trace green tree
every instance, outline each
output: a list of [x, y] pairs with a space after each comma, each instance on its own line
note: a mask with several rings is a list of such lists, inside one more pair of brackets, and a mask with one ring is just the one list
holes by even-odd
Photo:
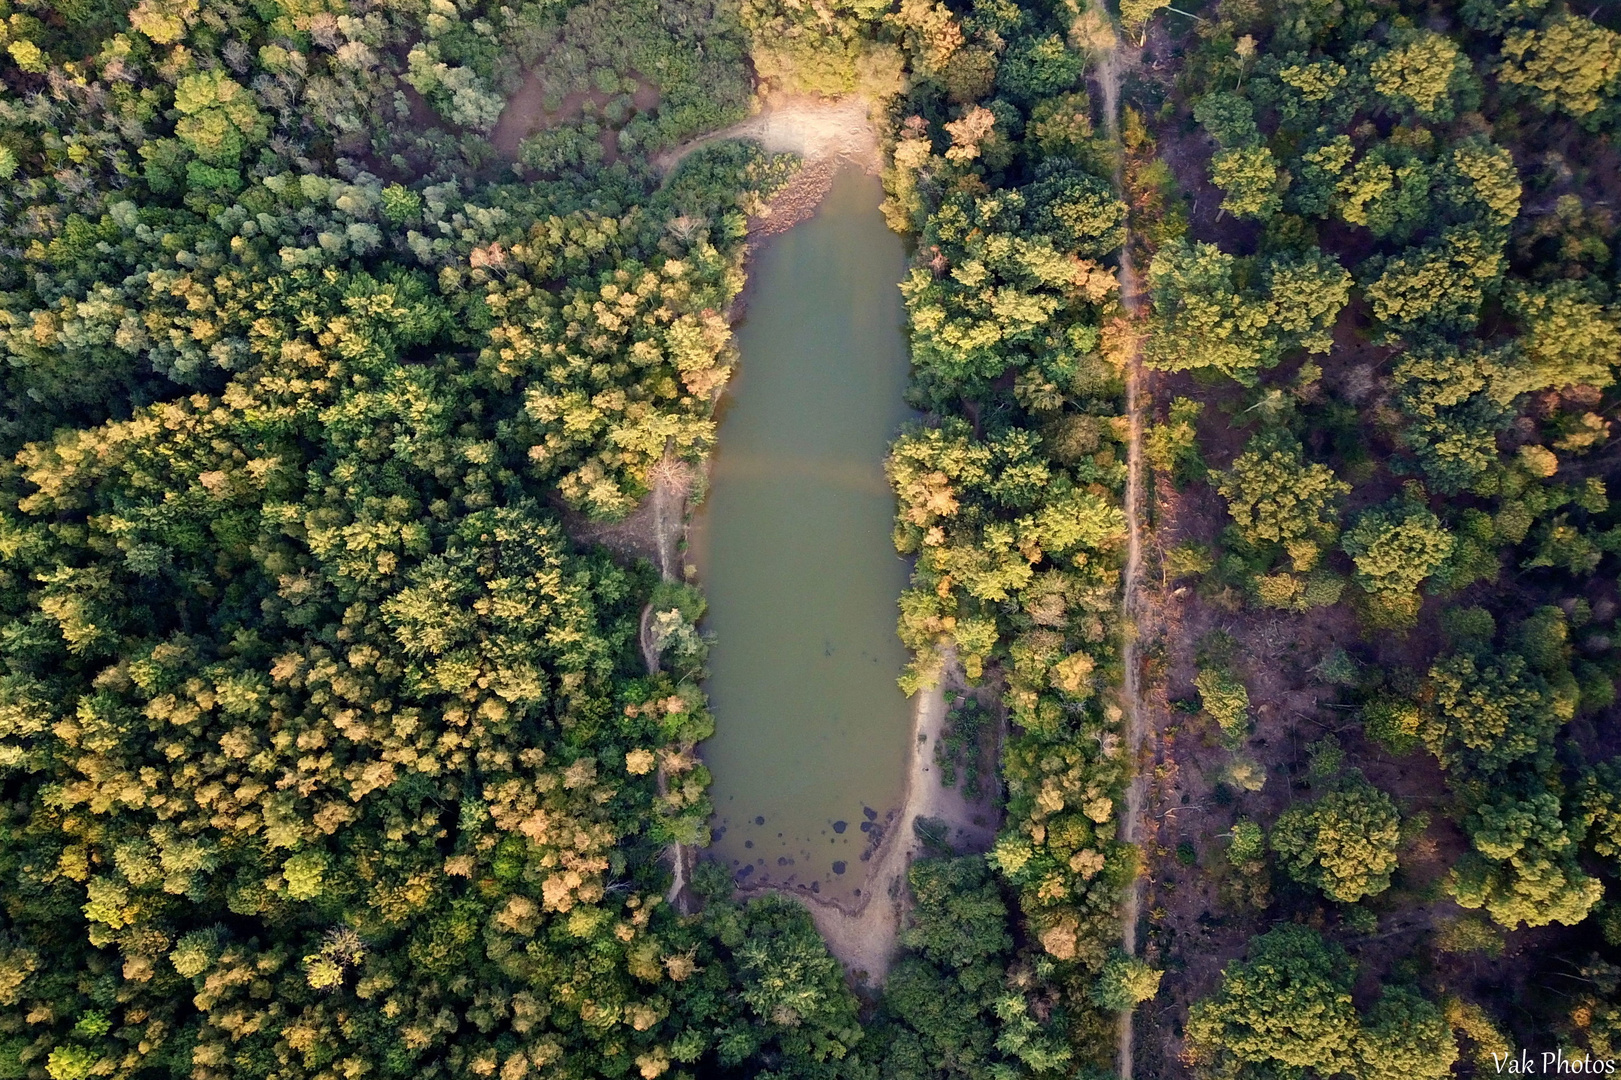
[[1241, 867], [1265, 858], [1265, 834], [1259, 823], [1247, 818], [1240, 818], [1234, 822], [1230, 833], [1231, 841], [1228, 850], [1228, 858], [1233, 865]]
[[1456, 115], [1456, 96], [1467, 90], [1471, 72], [1466, 59], [1455, 43], [1446, 35], [1431, 31], [1418, 31], [1372, 61], [1370, 73], [1375, 89], [1384, 99], [1401, 112], [1411, 112], [1426, 120], [1448, 121]]
[[1621, 96], [1621, 33], [1607, 29], [1580, 15], [1566, 12], [1551, 17], [1538, 29], [1513, 30], [1504, 37], [1502, 49], [1503, 63], [1497, 75], [1502, 82], [1520, 89], [1539, 108], [1547, 112], [1563, 111], [1593, 129], [1613, 115]]
[[1490, 228], [1499, 229], [1508, 228], [1518, 217], [1522, 187], [1513, 157], [1506, 148], [1494, 145], [1482, 136], [1473, 136], [1463, 140], [1453, 148], [1441, 171], [1439, 195], [1443, 204], [1460, 220], [1476, 220]]
[[1356, 154], [1356, 149], [1349, 136], [1337, 135], [1328, 141], [1316, 144], [1301, 153], [1290, 190], [1290, 200], [1293, 208], [1303, 215], [1325, 217], [1340, 203], [1342, 182]]
[[1349, 904], [1387, 889], [1397, 864], [1397, 849], [1400, 838], [1400, 817], [1388, 793], [1362, 782], [1331, 793], [1307, 805], [1293, 807], [1280, 816], [1272, 830], [1271, 843], [1285, 869], [1297, 882], [1321, 889], [1329, 899]]
[[1276, 343], [1285, 350], [1299, 348], [1313, 354], [1327, 354], [1333, 346], [1333, 328], [1340, 313], [1348, 303], [1352, 281], [1351, 275], [1333, 258], [1318, 250], [1275, 256], [1262, 266], [1262, 277], [1271, 311], [1270, 320], [1276, 331]]
[[[918, 860], [908, 872], [916, 903], [903, 939], [908, 951], [891, 973], [885, 989], [884, 1008], [895, 1024], [880, 1035], [885, 1045], [882, 1075], [909, 1078], [992, 1077], [1016, 1060], [1012, 1037], [1022, 1025], [1008, 1023], [1003, 1017], [1004, 963], [1014, 944], [1008, 930], [1008, 910], [984, 858], [972, 857]], [[1035, 1032], [1024, 1032], [1025, 1039], [1035, 1039]]]
[[1070, 90], [1079, 79], [1085, 63], [1083, 55], [1068, 46], [1061, 35], [1054, 33], [1041, 36], [1031, 35], [1012, 41], [997, 68], [996, 85], [1017, 102], [1026, 104]]
[[1432, 222], [1435, 216], [1431, 196], [1434, 174], [1430, 166], [1410, 150], [1386, 145], [1376, 147], [1363, 157], [1338, 184], [1333, 202], [1346, 223], [1365, 226], [1376, 236], [1406, 240]]
[[1151, 967], [1141, 959], [1121, 955], [1113, 958], [1102, 968], [1093, 990], [1094, 1000], [1103, 1008], [1112, 1012], [1127, 1012], [1137, 1005], [1156, 997], [1163, 973]]
[[1153, 469], [1172, 474], [1176, 482], [1181, 483], [1203, 478], [1207, 472], [1198, 444], [1197, 423], [1205, 408], [1205, 403], [1186, 397], [1177, 397], [1170, 402], [1166, 422], [1153, 424], [1144, 434], [1144, 456]]
[[1122, 0], [1120, 7], [1120, 20], [1123, 27], [1138, 35], [1140, 44], [1146, 39], [1148, 23], [1157, 11], [1170, 6], [1169, 0]]
[[1248, 729], [1249, 721], [1249, 697], [1246, 686], [1228, 668], [1217, 666], [1201, 667], [1195, 679], [1195, 686], [1199, 692], [1203, 710], [1216, 722], [1226, 741], [1233, 743], [1241, 742]]
[[1459, 13], [1467, 25], [1484, 33], [1499, 34], [1517, 22], [1531, 21], [1540, 15], [1547, 6], [1549, 0], [1464, 0]]
[[825, 1063], [844, 1060], [862, 1037], [855, 999], [846, 986], [839, 963], [828, 952], [802, 906], [775, 895], [749, 905], [745, 915], [744, 939], [734, 952], [741, 1000], [748, 1008], [752, 1022], [761, 1026], [766, 1037], [775, 1037], [782, 1053], [799, 1063]]
[[1490, 474], [1499, 459], [1495, 435], [1512, 421], [1511, 407], [1523, 386], [1523, 375], [1512, 345], [1490, 349], [1474, 346], [1465, 352], [1450, 344], [1430, 342], [1403, 355], [1391, 373], [1396, 402], [1411, 423], [1401, 436], [1404, 444], [1414, 452], [1431, 487], [1441, 494], [1455, 494]]
[[1522, 324], [1521, 344], [1530, 367], [1520, 374], [1519, 390], [1532, 391], [1582, 385], [1604, 388], [1615, 382], [1615, 365], [1621, 362], [1621, 312], [1613, 305], [1606, 305], [1603, 287], [1579, 281], [1560, 281], [1538, 288], [1517, 284], [1506, 291], [1506, 306]]
[[1612, 860], [1621, 860], [1621, 763], [1611, 760], [1584, 771], [1576, 791], [1576, 802], [1579, 812], [1576, 820], [1592, 849], [1599, 855]]
[[1452, 1067], [1459, 1055], [1452, 1029], [1439, 1007], [1414, 990], [1403, 987], [1388, 987], [1365, 1015], [1357, 1047], [1360, 1066], [1355, 1075], [1366, 1080], [1443, 1080], [1452, 1075]]
[[1454, 538], [1444, 527], [1438, 517], [1420, 502], [1403, 497], [1359, 514], [1341, 540], [1341, 547], [1352, 558], [1356, 583], [1371, 593], [1397, 597], [1411, 594], [1444, 563], [1454, 547]]
[[[1027, 235], [1025, 197], [1012, 189], [976, 197], [965, 193], [952, 196], [930, 220], [921, 242], [940, 251], [942, 274], [918, 265], [902, 285], [911, 324], [922, 392], [951, 399], [964, 390], [979, 394], [1009, 368], [1025, 367], [1072, 376], [1079, 362], [1064, 334], [1083, 330], [1065, 313], [1089, 294], [1101, 299], [1113, 286], [1112, 281], [1096, 281], [1090, 272], [1079, 274], [1073, 256], [1056, 248], [1051, 234]], [[1093, 225], [1092, 211], [1110, 214], [1108, 203], [1093, 204], [1094, 187], [1084, 184], [1074, 189], [1077, 201], [1067, 202], [1066, 166], [1046, 178], [1054, 184], [1041, 192], [1055, 201], [1046, 210], [1051, 228], [1071, 237], [1070, 228]]]
[[1149, 364], [1172, 371], [1206, 366], [1252, 384], [1259, 369], [1277, 361], [1269, 355], [1262, 333], [1270, 319], [1255, 297], [1240, 292], [1237, 282], [1237, 260], [1213, 245], [1174, 243], [1161, 248], [1151, 261], [1148, 279], [1154, 294], [1156, 324], [1144, 346]]
[[1551, 752], [1554, 734], [1571, 713], [1558, 708], [1547, 681], [1528, 666], [1522, 656], [1511, 653], [1479, 660], [1463, 653], [1442, 658], [1428, 672], [1434, 701], [1432, 712], [1421, 733], [1426, 745], [1448, 769], [1464, 769], [1490, 776], [1520, 761], [1545, 760]]
[[1032, 231], [1050, 236], [1058, 248], [1092, 258], [1100, 258], [1116, 250], [1124, 240], [1126, 207], [1105, 183], [1064, 159], [1050, 159], [1037, 168], [1035, 181], [1021, 189], [1028, 204], [1028, 218]]
[[1283, 432], [1265, 432], [1253, 438], [1218, 481], [1217, 490], [1227, 500], [1228, 508], [1242, 541], [1256, 547], [1275, 545], [1287, 551], [1297, 572], [1309, 572], [1316, 564], [1323, 550], [1337, 538], [1338, 502], [1352, 490], [1325, 465], [1305, 463], [1299, 442]]
[[1504, 266], [1501, 236], [1469, 226], [1456, 226], [1420, 247], [1410, 248], [1395, 258], [1373, 258], [1364, 267], [1365, 293], [1375, 316], [1395, 334], [1425, 337], [1449, 336], [1475, 328], [1487, 289], [1496, 286]]
[[1221, 208], [1239, 218], [1254, 218], [1264, 220], [1276, 213], [1282, 206], [1278, 167], [1271, 152], [1266, 146], [1249, 146], [1218, 152], [1212, 159], [1210, 173], [1212, 183], [1226, 193]]
[[216, 69], [183, 77], [175, 87], [175, 108], [182, 115], [176, 126], [176, 135], [204, 161], [219, 165], [234, 165], [248, 148], [263, 139], [267, 123], [248, 90], [228, 77], [223, 70]]
[[1223, 149], [1238, 149], [1253, 146], [1260, 142], [1260, 133], [1256, 124], [1254, 106], [1248, 99], [1236, 93], [1221, 91], [1214, 91], [1199, 98], [1193, 105], [1193, 116]]
[[1274, 256], [1259, 266], [1260, 288], [1240, 288], [1240, 260], [1208, 244], [1188, 245], [1181, 241], [1163, 246], [1151, 262], [1148, 278], [1155, 297], [1155, 317], [1143, 352], [1150, 365], [1172, 371], [1208, 367], [1254, 386], [1261, 370], [1275, 366], [1291, 349], [1302, 348], [1313, 353], [1326, 353], [1332, 345], [1331, 327], [1348, 300], [1351, 279], [1341, 266], [1320, 254]]
[[1245, 961], [1230, 963], [1223, 971], [1221, 985], [1214, 994], [1192, 1004], [1185, 1034], [1189, 1047], [1200, 1059], [1213, 1065], [1219, 1075], [1252, 1071], [1298, 1075], [1304, 1069], [1325, 1076], [1352, 1070], [1361, 1026], [1350, 995], [1355, 966], [1340, 947], [1324, 940], [1317, 932], [1296, 924], [1284, 924], [1250, 940]]
[[1501, 794], [1478, 806], [1463, 823], [1474, 849], [1454, 866], [1446, 887], [1460, 906], [1485, 909], [1495, 921], [1508, 928], [1544, 926], [1554, 922], [1572, 926], [1582, 921], [1603, 896], [1603, 883], [1582, 871], [1576, 860], [1577, 839], [1562, 819], [1559, 798], [1545, 789], [1525, 798]]
[[1007, 927], [1007, 910], [994, 879], [981, 856], [946, 859], [925, 859], [915, 862], [907, 873], [915, 903], [911, 926], [903, 936], [903, 944], [931, 961], [948, 969], [962, 969], [1010, 951], [1013, 943]]

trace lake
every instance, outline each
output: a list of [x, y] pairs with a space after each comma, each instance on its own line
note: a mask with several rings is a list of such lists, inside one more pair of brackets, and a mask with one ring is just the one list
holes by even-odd
[[813, 218], [768, 241], [751, 265], [744, 320], [735, 329], [741, 361], [723, 402], [709, 493], [692, 526], [692, 545], [710, 607], [705, 627], [716, 635], [707, 687], [718, 730], [701, 749], [713, 776], [713, 857], [732, 868], [739, 884], [802, 889], [827, 899], [859, 902], [866, 860], [901, 801], [912, 712], [895, 681], [908, 658], [896, 635], [897, 601], [909, 572], [891, 542], [894, 501], [881, 467], [887, 448], [909, 411], [902, 401], [909, 365], [899, 285], [908, 264], [901, 239], [887, 229], [877, 207], [883, 194], [878, 179], [846, 166]]

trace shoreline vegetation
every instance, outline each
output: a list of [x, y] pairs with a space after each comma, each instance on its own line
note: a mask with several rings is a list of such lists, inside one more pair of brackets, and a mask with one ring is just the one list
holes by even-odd
[[[1102, 1075], [1443, 1080], [1543, 1042], [1603, 1060], [1621, 1052], [1621, 801], [1616, 368], [1621, 361], [1621, 13], [1565, 0], [1209, 0], [1186, 11], [1145, 0], [741, 0], [261, 0], [9, 0], [0, 11], [0, 1064], [0, 1080], [612, 1079], [1032, 1080]], [[882, 859], [896, 896], [837, 918], [780, 896], [738, 897], [726, 869], [685, 856], [709, 840], [704, 601], [679, 559], [686, 498], [701, 498], [749, 245], [811, 212], [829, 173], [795, 155], [840, 146], [882, 176], [886, 222], [916, 246], [904, 284], [918, 413], [889, 451], [897, 551], [915, 561], [898, 622], [924, 729], [949, 688], [994, 707], [1002, 820], [987, 853], [915, 857], [907, 830]], [[884, 985], [859, 996], [815, 919], [856, 967]]]

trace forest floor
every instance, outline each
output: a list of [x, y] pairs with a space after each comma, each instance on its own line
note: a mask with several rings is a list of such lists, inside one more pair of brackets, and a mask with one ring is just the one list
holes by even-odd
[[[615, 96], [597, 90], [573, 92], [562, 99], [555, 109], [547, 109], [545, 101], [545, 85], [540, 70], [528, 72], [519, 88], [508, 100], [489, 136], [490, 143], [504, 159], [514, 161], [520, 157], [523, 139], [539, 132], [579, 120], [587, 104], [599, 110]], [[627, 74], [636, 81], [636, 88], [632, 100], [636, 110], [645, 113], [657, 108], [660, 96], [657, 86], [638, 72], [632, 70]], [[599, 137], [604, 164], [613, 164], [621, 155], [614, 130], [603, 130]]]
[[628, 560], [647, 559], [669, 580], [680, 579], [679, 553], [685, 530], [689, 496], [694, 480], [692, 467], [668, 457], [654, 467], [651, 490], [634, 512], [617, 522], [597, 522], [559, 503], [566, 533], [581, 545], [600, 544]]
[[964, 683], [953, 653], [946, 656], [943, 674], [934, 687], [920, 690], [915, 698], [913, 734], [901, 809], [871, 861], [860, 893], [865, 899], [853, 906], [801, 893], [785, 893], [806, 906], [830, 950], [857, 982], [874, 989], [883, 983], [895, 953], [910, 905], [907, 877], [911, 862], [922, 854], [925, 846], [913, 824], [923, 818], [943, 821], [949, 828], [949, 842], [955, 852], [987, 851], [994, 842], [998, 820], [999, 792], [994, 780], [998, 746], [981, 746], [981, 775], [993, 778], [977, 800], [966, 799], [961, 786], [943, 786], [933, 750], [945, 735], [948, 691], [989, 699], [982, 688], [973, 691]]
[[[1141, 701], [1147, 732], [1137, 775], [1145, 790], [1136, 826], [1144, 863], [1137, 928], [1142, 957], [1166, 972], [1158, 998], [1141, 1006], [1132, 1067], [1141, 1080], [1185, 1075], [1183, 1033], [1190, 1005], [1219, 987], [1223, 967], [1242, 956], [1251, 937], [1282, 921], [1332, 928], [1356, 965], [1355, 1002], [1362, 1008], [1374, 1001], [1393, 968], [1436, 926], [1461, 914], [1440, 888], [1447, 869], [1469, 845], [1455, 824], [1444, 776], [1428, 753], [1394, 757], [1366, 740], [1350, 706], [1351, 690], [1326, 678], [1327, 661], [1340, 650], [1358, 670], [1424, 670], [1442, 646], [1438, 614], [1445, 605], [1467, 606], [1476, 594], [1427, 600], [1416, 627], [1406, 633], [1364, 633], [1348, 603], [1299, 613], [1254, 608], [1239, 590], [1169, 577], [1165, 554], [1182, 548], [1214, 553], [1231, 518], [1211, 479], [1175, 485], [1161, 474], [1145, 478], [1141, 510], [1148, 524], [1143, 616], [1137, 621]], [[1287, 809], [1320, 796], [1309, 778], [1310, 746], [1329, 737], [1339, 742], [1342, 776], [1356, 770], [1395, 799], [1406, 821], [1429, 820], [1403, 837], [1398, 873], [1390, 890], [1360, 905], [1379, 920], [1375, 932], [1359, 933], [1343, 923], [1343, 911], [1281, 875], [1251, 876], [1229, 862], [1227, 836], [1240, 816], [1268, 825]], [[1169, 166], [1189, 209], [1189, 238], [1243, 253], [1255, 250], [1258, 228], [1221, 212], [1222, 192], [1208, 180], [1212, 143], [1193, 123], [1160, 122], [1155, 155]], [[1156, 376], [1141, 401], [1150, 421], [1178, 396], [1205, 402], [1196, 441], [1210, 470], [1227, 470], [1255, 431], [1251, 397], [1237, 384], [1212, 386], [1184, 373]], [[1483, 963], [1478, 955], [1437, 957], [1437, 980], [1466, 997], [1524, 999], [1524, 987], [1550, 931], [1523, 931], [1507, 936], [1502, 963]], [[1211, 661], [1237, 672], [1248, 690], [1254, 727], [1240, 752], [1265, 770], [1260, 790], [1245, 791], [1230, 780], [1236, 756], [1200, 710], [1195, 675]], [[1350, 312], [1343, 318], [1332, 354], [1318, 358], [1323, 384], [1362, 412], [1358, 433], [1372, 428], [1366, 415], [1384, 402], [1388, 354], [1354, 338]], [[1367, 465], [1394, 452], [1387, 443], [1340, 442], [1324, 429], [1306, 435], [1312, 455], [1358, 483], [1347, 513], [1381, 502], [1400, 489], [1401, 478]], [[1138, 98], [1138, 109], [1173, 94], [1179, 47], [1172, 32], [1156, 26], [1125, 96]], [[1271, 381], [1289, 384], [1291, 361]]]

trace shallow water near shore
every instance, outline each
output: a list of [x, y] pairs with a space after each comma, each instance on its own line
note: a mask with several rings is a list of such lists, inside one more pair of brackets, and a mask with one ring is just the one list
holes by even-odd
[[881, 468], [888, 445], [909, 413], [902, 399], [909, 363], [899, 284], [907, 267], [902, 241], [887, 229], [877, 207], [883, 194], [876, 178], [846, 167], [813, 218], [768, 242], [751, 266], [746, 318], [736, 329], [741, 361], [722, 408], [709, 494], [692, 527], [692, 549], [710, 605], [705, 629], [716, 633], [708, 690], [718, 730], [701, 748], [713, 776], [713, 857], [731, 869], [739, 885], [771, 885], [858, 904], [867, 861], [902, 798], [912, 711], [895, 682], [907, 658], [895, 632], [897, 601], [908, 574], [891, 541], [894, 502]]

